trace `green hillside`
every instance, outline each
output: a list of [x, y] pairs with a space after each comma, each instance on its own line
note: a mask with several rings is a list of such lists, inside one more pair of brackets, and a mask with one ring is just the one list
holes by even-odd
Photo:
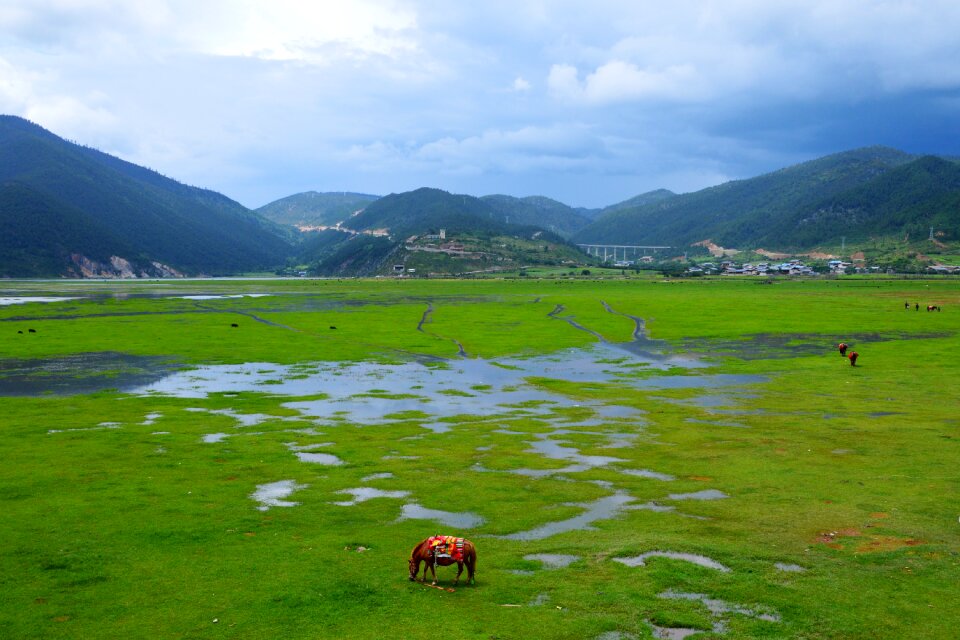
[[623, 208], [604, 215], [575, 236], [576, 242], [597, 243], [685, 245], [707, 239], [728, 247], [758, 246], [762, 239], [775, 243], [771, 248], [788, 248], [796, 245], [794, 238], [787, 236], [769, 236], [768, 230], [803, 211], [815, 211], [820, 203], [851, 191], [892, 170], [913, 160], [909, 154], [884, 147], [871, 147], [832, 155], [754, 178], [730, 182], [714, 187], [634, 207]]
[[256, 210], [259, 214], [276, 223], [291, 226], [328, 226], [344, 220], [354, 213], [378, 199], [378, 196], [346, 192], [332, 192], [322, 193], [310, 191], [289, 196], [270, 203]]
[[863, 242], [876, 237], [927, 238], [931, 227], [940, 242], [955, 242], [960, 240], [960, 164], [930, 156], [926, 156], [891, 170], [858, 187], [826, 200], [810, 210], [801, 211], [767, 230], [760, 242], [771, 243], [778, 237], [791, 238], [797, 246], [807, 246], [828, 243], [837, 244], [841, 237], [852, 243]]
[[[577, 264], [589, 259], [560, 235], [531, 224], [514, 224], [513, 218], [507, 223], [503, 211], [530, 210], [538, 206], [559, 211], [566, 216], [565, 205], [544, 198], [513, 199], [503, 196], [484, 198], [452, 194], [438, 189], [423, 188], [411, 192], [389, 195], [372, 202], [361, 212], [342, 223], [351, 233], [330, 230], [305, 234], [299, 251], [297, 269], [320, 275], [384, 275], [398, 273], [395, 268], [412, 269], [418, 274], [459, 274], [477, 271], [508, 270], [535, 264]], [[438, 237], [442, 229], [445, 237]]]
[[442, 190], [430, 188], [421, 188], [413, 191], [385, 196], [367, 206], [362, 212], [346, 221], [343, 226], [359, 231], [386, 230], [394, 237], [401, 239], [408, 236], [445, 228], [453, 232], [473, 231], [492, 232], [501, 228], [504, 224], [495, 213], [493, 209], [482, 200], [471, 196], [451, 194]]
[[[282, 262], [290, 247], [273, 224], [219, 193], [184, 185], [152, 171], [98, 151], [68, 142], [19, 117], [0, 116], [0, 183], [19, 184], [34, 192], [44, 204], [39, 214], [25, 208], [25, 196], [12, 192], [8, 197], [21, 216], [59, 216], [70, 232], [69, 251], [89, 258], [108, 247], [128, 253], [119, 256], [150, 272], [155, 261], [185, 273], [227, 274], [272, 267]], [[49, 261], [63, 252], [47, 242], [45, 236], [27, 231], [29, 225], [22, 221], [14, 226], [17, 233], [0, 237], [2, 254], [18, 250], [48, 256], [42, 274], [36, 272], [39, 263], [19, 269], [9, 264], [10, 275], [66, 275], [72, 272], [72, 262]], [[104, 242], [91, 241], [102, 234]]]
[[641, 207], [646, 205], [658, 203], [671, 198], [676, 197], [677, 194], [667, 189], [659, 189], [635, 196], [625, 201], [612, 205], [607, 206], [600, 210], [594, 218], [618, 211], [626, 210]]
[[537, 226], [565, 237], [569, 237], [589, 224], [592, 219], [565, 204], [543, 196], [532, 196], [521, 198], [504, 195], [490, 195], [480, 198], [499, 216], [502, 221], [515, 224]]
[[92, 260], [108, 262], [112, 255], [137, 256], [132, 248], [86, 214], [22, 184], [8, 183], [0, 185], [0, 234], [3, 250], [0, 254], [0, 277], [38, 277], [60, 274], [65, 264], [70, 263], [72, 254], [83, 253]]

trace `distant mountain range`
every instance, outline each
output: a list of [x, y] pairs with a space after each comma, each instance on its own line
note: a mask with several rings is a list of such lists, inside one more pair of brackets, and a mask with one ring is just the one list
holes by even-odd
[[294, 194], [253, 211], [218, 193], [186, 185], [101, 152], [68, 142], [20, 117], [0, 116], [0, 277], [119, 277], [232, 274], [275, 269], [346, 275], [384, 273], [410, 261], [429, 269], [458, 273], [500, 264], [589, 262], [572, 244], [667, 245], [680, 249], [705, 241], [732, 248], [797, 251], [887, 237], [925, 239], [932, 226], [937, 245], [960, 242], [960, 164], [951, 159], [914, 156], [891, 148], [871, 147], [836, 154], [753, 178], [730, 182], [685, 195], [659, 189], [601, 209], [574, 208], [546, 197], [465, 196], [428, 188], [383, 196], [343, 192]]
[[933, 156], [917, 157], [886, 147], [870, 147], [832, 155], [754, 178], [730, 182], [696, 192], [630, 205], [618, 205], [573, 236], [576, 242], [686, 246], [706, 239], [725, 247], [774, 249], [784, 251], [808, 249], [823, 245], [840, 246], [842, 238], [852, 244], [876, 237], [926, 234], [932, 225], [941, 241], [960, 241], [960, 209], [956, 206], [960, 193], [960, 164]]
[[256, 210], [261, 215], [279, 224], [301, 228], [333, 226], [378, 199], [378, 196], [345, 192], [320, 193], [312, 191], [292, 195], [270, 203]]

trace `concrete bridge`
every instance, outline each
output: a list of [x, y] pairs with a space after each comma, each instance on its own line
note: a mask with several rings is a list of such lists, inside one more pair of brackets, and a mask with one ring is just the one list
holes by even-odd
[[598, 257], [602, 257], [604, 262], [611, 261], [617, 262], [619, 260], [625, 261], [636, 260], [642, 256], [646, 256], [648, 251], [654, 252], [658, 250], [672, 249], [668, 246], [624, 245], [592, 244], [577, 244], [586, 254]]

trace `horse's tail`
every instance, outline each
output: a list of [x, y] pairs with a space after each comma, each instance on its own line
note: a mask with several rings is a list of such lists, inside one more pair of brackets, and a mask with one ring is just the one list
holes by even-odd
[[477, 558], [476, 547], [470, 542], [469, 548], [465, 550], [465, 560], [468, 570], [468, 579], [472, 581], [476, 572]]

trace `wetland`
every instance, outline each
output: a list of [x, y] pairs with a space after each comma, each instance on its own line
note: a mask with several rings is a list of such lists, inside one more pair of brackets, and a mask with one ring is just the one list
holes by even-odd
[[[0, 291], [0, 435], [6, 463], [0, 471], [3, 603], [0, 623], [16, 637], [352, 637], [433, 637], [422, 617], [443, 617], [443, 634], [463, 638], [825, 637], [908, 637], [919, 626], [947, 638], [960, 621], [947, 603], [960, 576], [960, 479], [955, 385], [960, 363], [960, 287], [947, 280], [849, 280], [783, 281], [761, 288], [746, 280], [230, 281], [96, 283], [17, 282]], [[437, 533], [467, 536], [478, 548], [477, 584], [443, 594], [407, 580], [406, 560], [414, 543]], [[943, 314], [903, 313], [903, 299], [936, 301]], [[842, 340], [862, 354], [855, 368], [836, 355]], [[456, 569], [439, 568], [440, 585], [449, 586]]]

